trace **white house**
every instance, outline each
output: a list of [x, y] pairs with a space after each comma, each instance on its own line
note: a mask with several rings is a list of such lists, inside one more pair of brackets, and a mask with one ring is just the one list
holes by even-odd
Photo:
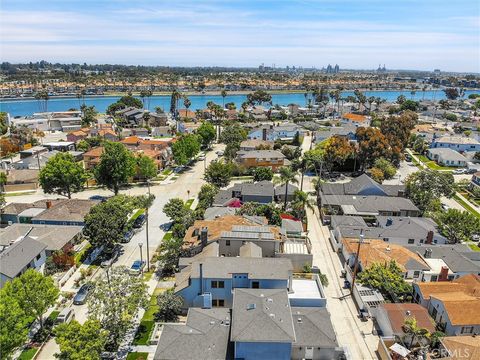
[[432, 141], [431, 148], [449, 148], [461, 152], [475, 151], [474, 152], [480, 151], [480, 142], [475, 139], [467, 137], [457, 136], [443, 136]]
[[466, 167], [468, 159], [457, 151], [450, 148], [432, 148], [427, 150], [427, 156], [430, 160], [434, 160], [440, 165], [444, 166], [461, 167]]

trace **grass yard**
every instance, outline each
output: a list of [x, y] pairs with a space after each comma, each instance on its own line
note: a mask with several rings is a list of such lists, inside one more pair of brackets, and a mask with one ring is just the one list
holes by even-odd
[[166, 176], [170, 175], [173, 171], [169, 168], [165, 169], [161, 172], [161, 174]]
[[18, 360], [28, 360], [33, 359], [36, 354], [38, 350], [38, 348], [29, 348], [31, 349], [26, 349], [22, 351], [22, 352], [18, 358]]
[[173, 236], [172, 232], [169, 232], [165, 233], [165, 234], [162, 240], [162, 241], [169, 240], [173, 237]]
[[79, 266], [80, 266], [82, 262], [86, 259], [88, 251], [91, 249], [91, 244], [89, 243], [80, 251], [74, 255], [74, 260], [76, 265]]
[[139, 325], [137, 332], [133, 341], [133, 345], [148, 345], [149, 340], [151, 333], [152, 333], [155, 322], [152, 320], [142, 320]]
[[133, 352], [128, 354], [126, 359], [129, 360], [147, 360], [148, 356], [148, 353], [144, 352]]
[[52, 321], [52, 322], [56, 322], [55, 321], [57, 318], [60, 312], [58, 311], [52, 311], [52, 312], [48, 317], [48, 319]]
[[129, 222], [133, 223], [138, 217], [144, 213], [145, 213], [145, 209], [138, 209], [132, 216], [129, 221]]
[[456, 195], [454, 195], [454, 199], [467, 211], [478, 218], [480, 218], [480, 214], [473, 208], [459, 197]]
[[480, 247], [474, 243], [468, 243], [468, 245], [473, 251], [480, 252]]
[[426, 156], [422, 155], [417, 155], [418, 158], [429, 168], [433, 170], [437, 170], [454, 171], [452, 170], [456, 168], [454, 167], [446, 167], [438, 165], [436, 162], [429, 159]]
[[194, 199], [188, 199], [185, 203], [185, 207], [188, 209], [190, 209], [192, 204], [194, 201]]

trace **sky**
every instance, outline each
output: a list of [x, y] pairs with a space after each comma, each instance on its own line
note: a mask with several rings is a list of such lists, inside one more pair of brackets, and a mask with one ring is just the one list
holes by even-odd
[[0, 0], [0, 57], [2, 61], [19, 62], [46, 60], [51, 62], [96, 64], [101, 63], [179, 66], [210, 66], [255, 67], [261, 64], [281, 66], [325, 67], [330, 64], [350, 69], [373, 69], [384, 63], [388, 69], [442, 70], [464, 72], [480, 72], [480, 0], [256, 0], [156, 0]]

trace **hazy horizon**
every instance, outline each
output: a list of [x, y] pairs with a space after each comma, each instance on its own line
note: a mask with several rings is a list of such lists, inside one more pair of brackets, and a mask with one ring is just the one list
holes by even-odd
[[14, 63], [36, 61], [40, 59], [55, 63], [72, 63], [142, 65], [184, 67], [257, 67], [261, 64], [280, 67], [291, 66], [320, 69], [328, 64], [338, 64], [342, 69], [371, 70], [384, 63], [388, 69], [430, 71], [437, 68], [446, 72], [480, 73], [480, 6], [478, 1], [462, 0], [454, 2], [439, 0], [388, 2], [377, 0], [366, 0], [362, 2], [351, 0], [234, 1], [206, 0], [151, 1], [143, 0], [133, 3], [122, 0], [91, 1], [62, 1], [4, 0], [1, 5], [0, 22], [2, 60]]

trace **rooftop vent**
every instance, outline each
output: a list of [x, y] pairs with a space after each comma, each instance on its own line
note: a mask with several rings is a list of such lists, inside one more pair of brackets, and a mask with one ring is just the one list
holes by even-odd
[[274, 313], [270, 313], [269, 316], [271, 318], [275, 318], [275, 314]]
[[267, 302], [268, 302], [272, 303], [273, 301], [273, 299], [271, 298], [267, 298]]
[[411, 315], [411, 311], [407, 310], [406, 313], [407, 316], [410, 316]]
[[390, 246], [387, 246], [386, 248], [386, 252], [387, 250], [388, 252], [392, 250], [391, 249]]
[[214, 325], [215, 323], [214, 319], [213, 321], [212, 319], [210, 322], [210, 325]]
[[302, 318], [298, 317], [300, 318], [297, 318], [297, 323], [302, 323]]
[[247, 310], [251, 310], [256, 309], [256, 304], [254, 303], [249, 304], [247, 306]]

